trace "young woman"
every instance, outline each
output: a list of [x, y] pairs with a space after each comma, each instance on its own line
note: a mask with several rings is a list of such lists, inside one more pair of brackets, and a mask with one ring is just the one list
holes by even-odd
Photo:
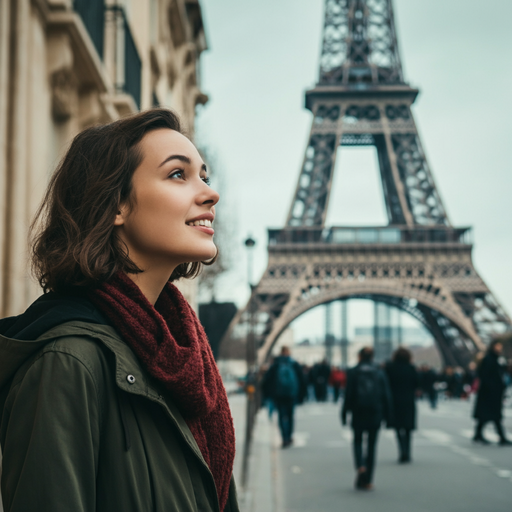
[[233, 424], [224, 387], [203, 330], [194, 312], [171, 281], [196, 276], [202, 263], [216, 257], [212, 224], [219, 195], [208, 186], [207, 170], [196, 148], [182, 133], [178, 118], [166, 109], [155, 109], [103, 126], [89, 128], [77, 136], [52, 179], [34, 225], [33, 266], [45, 293], [22, 315], [0, 321], [0, 440], [3, 454], [2, 493], [5, 512], [79, 512], [208, 511], [231, 512], [238, 510], [232, 474], [235, 446]]
[[473, 441], [485, 444], [491, 444], [483, 435], [485, 424], [489, 422], [493, 422], [497, 433], [499, 437], [499, 446], [511, 446], [512, 442], [507, 438], [505, 429], [502, 424], [503, 416], [503, 400], [507, 385], [505, 377], [506, 375], [506, 361], [502, 357], [503, 349], [503, 345], [500, 339], [494, 339], [489, 345], [486, 355], [482, 359], [478, 367], [478, 372], [479, 384], [473, 416], [477, 421]]
[[411, 362], [412, 358], [411, 352], [404, 347], [400, 347], [394, 352], [392, 361], [386, 365], [386, 372], [389, 382], [391, 391], [394, 415], [393, 416], [393, 426], [395, 429], [399, 452], [399, 463], [411, 463], [411, 454], [412, 432], [416, 427], [416, 393], [419, 387], [419, 378], [416, 369]]

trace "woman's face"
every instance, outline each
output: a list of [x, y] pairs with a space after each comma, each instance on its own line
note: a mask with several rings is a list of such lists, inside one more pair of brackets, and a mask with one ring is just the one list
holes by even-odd
[[132, 181], [133, 209], [126, 204], [121, 205], [120, 212], [116, 217], [115, 223], [120, 237], [128, 247], [130, 259], [143, 270], [172, 270], [181, 263], [208, 260], [216, 255], [216, 247], [213, 242], [214, 231], [212, 225], [215, 214], [214, 205], [219, 201], [219, 195], [208, 186], [206, 167], [194, 145], [183, 135], [171, 129], [157, 129], [146, 134], [140, 143], [143, 158], [141, 163], [134, 173]]

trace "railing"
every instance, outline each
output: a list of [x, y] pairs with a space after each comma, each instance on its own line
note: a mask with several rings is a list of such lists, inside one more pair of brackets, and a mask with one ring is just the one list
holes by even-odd
[[405, 226], [387, 226], [383, 227], [337, 227], [325, 228], [311, 227], [276, 229], [268, 229], [269, 246], [284, 244], [392, 244], [415, 243], [425, 244], [440, 243], [449, 243], [472, 244], [470, 228], [456, 228], [436, 226], [416, 226], [412, 228]]
[[116, 46], [114, 55], [115, 61], [115, 88], [118, 93], [126, 93], [132, 96], [138, 108], [140, 109], [141, 93], [141, 69], [142, 63], [133, 38], [129, 24], [127, 20], [124, 8], [120, 6], [115, 5], [107, 7], [108, 17], [108, 22], [114, 32], [114, 38]]
[[75, 10], [80, 16], [101, 59], [104, 57], [104, 40], [105, 18], [105, 0], [74, 0], [73, 5]]

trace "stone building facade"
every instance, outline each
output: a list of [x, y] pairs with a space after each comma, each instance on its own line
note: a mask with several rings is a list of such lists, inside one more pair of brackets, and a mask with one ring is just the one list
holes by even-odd
[[[196, 105], [206, 103], [207, 98], [200, 90], [198, 66], [201, 52], [207, 48], [199, 0], [0, 0], [0, 316], [19, 314], [41, 292], [29, 273], [27, 239], [29, 224], [39, 204], [50, 176], [75, 134], [90, 125], [112, 121], [128, 114], [157, 105], [171, 107], [180, 114], [189, 134], [193, 138]], [[190, 301], [195, 304], [194, 281], [180, 284]]]

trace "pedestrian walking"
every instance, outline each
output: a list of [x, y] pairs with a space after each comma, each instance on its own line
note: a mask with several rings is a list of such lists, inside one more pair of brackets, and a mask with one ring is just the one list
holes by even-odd
[[393, 418], [392, 425], [395, 429], [399, 451], [399, 463], [407, 463], [411, 461], [411, 454], [412, 432], [416, 427], [416, 393], [419, 387], [419, 379], [418, 374], [415, 368], [411, 363], [411, 352], [404, 347], [400, 347], [394, 352], [392, 361], [386, 365], [386, 370], [391, 392], [393, 407]]
[[436, 409], [437, 405], [438, 392], [436, 386], [438, 379], [437, 372], [426, 364], [422, 366], [420, 374], [420, 385], [422, 390], [423, 396], [426, 396], [432, 409]]
[[333, 367], [329, 379], [328, 384], [332, 387], [333, 391], [333, 401], [337, 404], [340, 394], [340, 392], [345, 389], [346, 385], [346, 372], [342, 369], [338, 367]]
[[36, 222], [32, 250], [34, 270], [44, 293], [24, 314], [0, 321], [0, 441], [3, 454], [2, 493], [5, 512], [121, 511], [125, 512], [198, 510], [237, 512], [238, 508], [232, 473], [235, 449], [234, 429], [226, 393], [205, 333], [191, 307], [173, 283], [176, 279], [196, 276], [202, 261], [211, 261], [216, 255], [212, 226], [219, 195], [209, 187], [206, 167], [195, 146], [183, 135], [177, 115], [159, 107], [106, 125], [88, 128], [76, 137], [51, 180]]
[[263, 383], [264, 394], [272, 399], [277, 410], [278, 414], [278, 421], [282, 439], [282, 448], [288, 447], [293, 443], [294, 421], [294, 412], [296, 404], [302, 402], [306, 391], [306, 386], [304, 381], [302, 368], [296, 361], [292, 359], [289, 347], [283, 346], [281, 349], [280, 355], [275, 358], [274, 362], [265, 375]]
[[501, 356], [503, 349], [502, 343], [498, 340], [493, 340], [490, 345], [485, 356], [481, 361], [477, 371], [479, 384], [473, 417], [477, 420], [473, 441], [485, 444], [491, 443], [483, 436], [483, 430], [486, 423], [493, 422], [497, 433], [500, 439], [499, 445], [504, 446], [508, 446], [512, 445], [512, 441], [507, 439], [502, 423], [503, 412], [502, 414], [504, 394], [506, 387], [506, 361]]
[[353, 430], [353, 448], [356, 473], [355, 488], [362, 490], [371, 490], [373, 486], [373, 476], [375, 464], [377, 439], [379, 430], [383, 421], [390, 422], [392, 415], [391, 399], [388, 382], [384, 372], [373, 363], [373, 348], [365, 347], [359, 351], [359, 364], [348, 371], [344, 402], [341, 411], [342, 424], [346, 425], [348, 413], [351, 413], [351, 426]]
[[318, 402], [323, 402], [327, 400], [328, 386], [328, 381], [331, 373], [331, 369], [326, 359], [323, 359], [322, 361], [315, 364], [312, 368], [310, 373], [310, 377], [314, 388], [315, 397]]

